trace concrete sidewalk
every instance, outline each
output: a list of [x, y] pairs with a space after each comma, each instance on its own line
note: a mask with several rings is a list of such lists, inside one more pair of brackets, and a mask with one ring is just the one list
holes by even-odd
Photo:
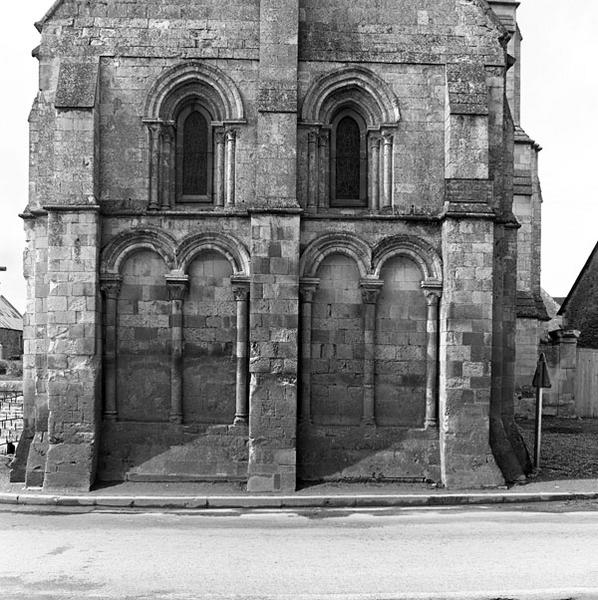
[[586, 500], [598, 500], [598, 479], [547, 481], [535, 481], [526, 485], [500, 489], [474, 490], [447, 490], [424, 484], [365, 483], [328, 483], [311, 486], [290, 494], [254, 494], [246, 492], [241, 484], [211, 483], [148, 483], [126, 482], [100, 486], [88, 493], [70, 492], [51, 493], [38, 489], [26, 489], [23, 484], [9, 484], [7, 465], [0, 465], [0, 504], [24, 506], [44, 506], [158, 509], [202, 509], [235, 508], [255, 509], [266, 508], [326, 508], [408, 507], [452, 506]]

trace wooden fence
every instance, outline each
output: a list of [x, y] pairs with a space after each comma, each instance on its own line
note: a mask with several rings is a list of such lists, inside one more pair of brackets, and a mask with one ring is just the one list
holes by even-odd
[[577, 366], [575, 395], [576, 413], [577, 417], [587, 417], [598, 418], [598, 349], [577, 348]]

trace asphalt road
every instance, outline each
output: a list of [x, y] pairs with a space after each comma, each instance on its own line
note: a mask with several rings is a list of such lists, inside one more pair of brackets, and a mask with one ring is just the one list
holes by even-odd
[[174, 600], [209, 598], [300, 600], [357, 600], [415, 598], [521, 599], [562, 600], [572, 598], [598, 598], [598, 512], [595, 505], [578, 506], [575, 511], [553, 505], [538, 505], [533, 508], [502, 510], [479, 508], [472, 510], [411, 510], [389, 509], [353, 511], [327, 510], [291, 511], [219, 511], [198, 513], [26, 512], [0, 512], [0, 597], [7, 600], [71, 599], [134, 600], [147, 599]]

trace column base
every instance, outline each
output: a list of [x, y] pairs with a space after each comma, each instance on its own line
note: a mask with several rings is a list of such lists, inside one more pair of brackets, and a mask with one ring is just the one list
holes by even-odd
[[170, 423], [177, 424], [181, 424], [183, 423], [183, 419], [182, 415], [170, 415], [169, 419]]
[[115, 412], [106, 412], [108, 413], [104, 413], [103, 417], [104, 421], [114, 422], [118, 421], [118, 414]]
[[241, 415], [239, 416], [235, 416], [233, 423], [233, 426], [247, 426], [248, 424], [248, 416]]

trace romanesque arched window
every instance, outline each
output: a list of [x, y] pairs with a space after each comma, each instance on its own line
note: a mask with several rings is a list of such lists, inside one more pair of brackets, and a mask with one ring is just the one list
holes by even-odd
[[304, 170], [299, 180], [304, 183], [299, 189], [300, 203], [310, 212], [337, 208], [376, 211], [393, 209], [395, 136], [400, 118], [398, 101], [390, 84], [369, 69], [353, 66], [341, 69], [333, 69], [313, 82], [303, 101], [300, 124], [300, 142], [304, 144], [307, 160], [299, 166]]
[[176, 123], [176, 155], [177, 177], [177, 201], [182, 202], [212, 202], [212, 147], [211, 116], [197, 101], [185, 106], [179, 111]]
[[366, 139], [366, 127], [364, 121], [356, 111], [343, 110], [335, 118], [332, 123], [332, 162], [331, 166], [332, 184], [331, 207], [362, 207], [367, 206], [367, 162]]
[[185, 61], [168, 69], [154, 82], [147, 96], [144, 121], [149, 130], [148, 209], [153, 210], [163, 210], [176, 208], [177, 204], [200, 204], [218, 207], [234, 207], [236, 200], [236, 153], [238, 128], [246, 123], [242, 99], [236, 85], [225, 73], [214, 67], [194, 61]]

